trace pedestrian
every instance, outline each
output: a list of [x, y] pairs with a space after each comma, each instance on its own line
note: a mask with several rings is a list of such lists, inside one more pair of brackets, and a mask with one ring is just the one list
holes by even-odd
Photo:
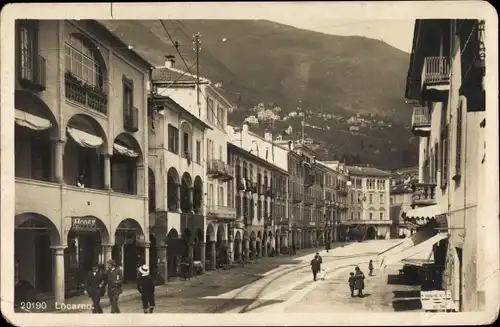
[[355, 281], [355, 276], [354, 272], [350, 272], [350, 276], [348, 280], [349, 285], [351, 293], [351, 297], [354, 297]]
[[101, 297], [104, 281], [103, 275], [100, 270], [98, 264], [94, 264], [85, 281], [85, 292], [92, 300], [92, 313], [94, 314], [99, 313], [103, 313], [103, 311], [100, 303]]
[[329, 240], [326, 244], [325, 248], [327, 252], [328, 254], [329, 252], [330, 248], [330, 244]]
[[359, 297], [363, 297], [364, 281], [365, 277], [363, 273], [360, 269], [359, 267], [355, 267], [355, 289], [358, 290], [358, 295]]
[[317, 251], [316, 255], [318, 259], [320, 266], [320, 268], [321, 270], [322, 258]]
[[372, 260], [370, 260], [369, 263], [368, 267], [369, 271], [369, 276], [373, 276], [373, 271], [374, 269]]
[[319, 260], [318, 255], [315, 255], [315, 256], [311, 261], [310, 263], [313, 275], [314, 282], [315, 281], [317, 280], [317, 274], [321, 269], [320, 261]]
[[150, 274], [148, 265], [142, 265], [139, 269], [140, 276], [137, 281], [137, 288], [141, 295], [141, 299], [144, 313], [153, 313], [155, 306], [155, 284], [154, 280]]
[[114, 260], [108, 260], [108, 269], [103, 287], [107, 285], [108, 289], [107, 290], [110, 301], [111, 307], [111, 313], [121, 313], [119, 308], [118, 303], [119, 296], [122, 292], [123, 277], [122, 270], [119, 268]]

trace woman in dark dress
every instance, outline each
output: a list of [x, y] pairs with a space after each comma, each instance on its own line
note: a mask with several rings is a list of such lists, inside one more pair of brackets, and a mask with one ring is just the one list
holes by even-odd
[[362, 271], [361, 271], [359, 267], [355, 267], [355, 277], [354, 275], [355, 281], [355, 289], [358, 290], [358, 295], [359, 297], [363, 297], [364, 281], [365, 277]]
[[149, 273], [149, 269], [148, 265], [142, 265], [139, 269], [140, 276], [137, 281], [137, 290], [141, 293], [141, 297], [143, 308], [145, 314], [149, 313], [153, 313], [155, 305], [155, 285], [154, 280]]

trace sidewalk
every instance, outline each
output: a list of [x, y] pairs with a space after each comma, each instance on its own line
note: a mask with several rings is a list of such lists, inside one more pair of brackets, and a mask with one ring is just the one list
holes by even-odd
[[[253, 282], [261, 277], [261, 275], [284, 264], [292, 264], [300, 262], [301, 257], [308, 256], [316, 252], [321, 252], [324, 248], [317, 248], [301, 249], [297, 251], [295, 256], [283, 255], [276, 257], [268, 257], [256, 259], [255, 263], [224, 270], [207, 271], [202, 275], [197, 276], [187, 281], [176, 279], [169, 281], [164, 285], [160, 285], [156, 287], [156, 297], [175, 297], [182, 294], [182, 297], [194, 297], [214, 295], [234, 289]], [[87, 305], [91, 304], [91, 299], [85, 295], [67, 298], [64, 304], [73, 306], [76, 309], [65, 310], [64, 313], [88, 311], [86, 308], [76, 308], [78, 306]], [[135, 283], [124, 284], [123, 291], [120, 297], [120, 303], [137, 300], [141, 297], [136, 288]], [[109, 298], [105, 296], [101, 298], [101, 305], [104, 309], [110, 306]], [[44, 310], [44, 312], [62, 312], [54, 307], [54, 302], [47, 304], [49, 310]], [[332, 249], [343, 245], [344, 243], [332, 244]]]

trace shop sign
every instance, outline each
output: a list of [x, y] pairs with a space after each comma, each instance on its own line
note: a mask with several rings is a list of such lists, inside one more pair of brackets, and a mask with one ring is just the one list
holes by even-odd
[[97, 231], [97, 218], [91, 217], [82, 218], [78, 217], [73, 217], [72, 220], [72, 230], [77, 231]]
[[421, 291], [420, 299], [422, 304], [422, 309], [429, 311], [435, 311], [456, 310], [456, 304], [452, 299], [450, 291], [438, 290], [432, 291]]

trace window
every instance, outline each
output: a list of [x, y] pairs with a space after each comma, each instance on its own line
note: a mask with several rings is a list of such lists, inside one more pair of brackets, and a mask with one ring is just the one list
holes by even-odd
[[351, 220], [354, 220], [354, 214], [355, 213], [351, 212]]
[[384, 194], [381, 193], [380, 196], [380, 204], [384, 204]]
[[446, 125], [442, 131], [441, 134], [441, 148], [442, 152], [441, 157], [441, 187], [444, 188], [446, 187], [448, 180], [448, 129], [448, 125]]
[[360, 220], [361, 218], [361, 213], [359, 212], [357, 212], [357, 219]]
[[133, 81], [124, 77], [123, 78], [123, 109], [124, 121], [126, 122], [128, 118], [132, 115], [133, 99]]
[[369, 194], [369, 203], [373, 203], [373, 194]]
[[196, 161], [199, 165], [201, 162], [201, 141], [196, 141]]
[[207, 139], [207, 160], [209, 163], [211, 162], [213, 158], [214, 146], [213, 141], [211, 139]]
[[373, 218], [373, 214], [371, 211], [369, 214], [369, 219], [372, 220]]
[[21, 78], [32, 81], [35, 77], [35, 57], [37, 54], [36, 43], [38, 35], [37, 34], [37, 30], [33, 28], [29, 28], [25, 26], [21, 26], [19, 30], [19, 46], [20, 54], [19, 52], [20, 60], [20, 74]]
[[460, 177], [461, 173], [461, 162], [462, 140], [462, 118], [463, 100], [461, 100], [458, 105], [457, 109], [456, 118], [457, 119], [456, 124], [456, 148], [455, 169], [455, 175]]
[[218, 197], [217, 201], [219, 206], [223, 206], [224, 204], [224, 190], [223, 186], [219, 186], [218, 191]]
[[207, 202], [209, 205], [213, 205], [214, 201], [214, 188], [213, 184], [209, 183], [208, 185], [208, 189]]
[[168, 126], [168, 150], [173, 153], [178, 154], [179, 140], [179, 133], [178, 129], [170, 124]]
[[185, 156], [189, 155], [189, 134], [185, 132], [183, 134], [183, 156]]
[[380, 214], [380, 220], [383, 220], [384, 218], [384, 214], [382, 211]]
[[214, 108], [214, 103], [213, 99], [209, 98], [207, 100], [207, 110], [208, 120], [210, 123], [214, 123], [215, 119]]
[[439, 159], [439, 144], [436, 142], [434, 150], [434, 156], [433, 161], [434, 159], [433, 168], [433, 180], [431, 180], [435, 183], [437, 183], [437, 175]]
[[81, 39], [73, 35], [71, 35], [68, 42], [65, 45], [65, 55], [66, 69], [68, 70], [78, 79], [89, 85], [102, 88], [102, 78], [101, 67], [99, 63], [96, 59], [93, 51], [83, 43]]

